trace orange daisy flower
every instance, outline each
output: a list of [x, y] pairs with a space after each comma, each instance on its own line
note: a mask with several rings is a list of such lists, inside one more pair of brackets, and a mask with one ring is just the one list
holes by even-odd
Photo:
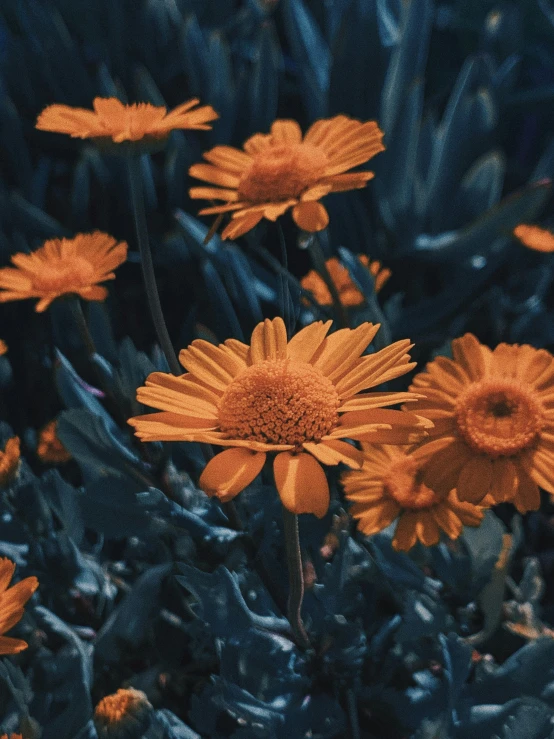
[[39, 585], [37, 578], [33, 576], [25, 578], [10, 588], [8, 587], [15, 571], [15, 563], [6, 558], [0, 558], [0, 654], [14, 654], [26, 649], [29, 645], [23, 640], [2, 636], [20, 621], [24, 613], [24, 606]]
[[46, 241], [43, 246], [30, 254], [18, 253], [10, 258], [15, 267], [0, 268], [0, 303], [31, 298], [40, 298], [35, 308], [36, 312], [43, 312], [55, 299], [68, 294], [76, 294], [89, 301], [96, 300], [103, 301], [107, 296], [107, 289], [96, 283], [116, 278], [113, 270], [125, 261], [127, 254], [127, 244], [123, 242], [118, 243], [113, 237], [98, 231], [88, 234], [77, 234], [73, 239], [54, 239]]
[[316, 322], [304, 328], [288, 342], [283, 319], [262, 321], [253, 331], [250, 346], [231, 338], [218, 347], [199, 339], [180, 353], [180, 361], [189, 373], [179, 377], [157, 372], [150, 375], [137, 393], [138, 401], [163, 412], [129, 419], [141, 440], [189, 440], [230, 447], [210, 460], [200, 478], [200, 487], [209, 495], [227, 502], [252, 482], [262, 469], [268, 452], [277, 452], [274, 462], [275, 482], [283, 504], [291, 512], [325, 515], [329, 504], [329, 487], [321, 464], [336, 465], [341, 462], [358, 468], [362, 463], [362, 453], [343, 439], [406, 443], [423, 437], [429, 422], [413, 414], [383, 408], [397, 403], [417, 399], [416, 395], [389, 392], [360, 393], [407, 372], [414, 366], [407, 352], [411, 345], [408, 340], [400, 341], [371, 355], [360, 357], [380, 326], [365, 323], [353, 330], [343, 329], [327, 336], [331, 323]]
[[0, 739], [23, 739], [22, 735], [20, 734], [13, 734], [13, 733], [8, 737], [7, 733], [0, 736]]
[[16, 436], [7, 440], [4, 451], [0, 451], [0, 488], [3, 487], [13, 480], [16, 475], [19, 468], [20, 460], [20, 438]]
[[[353, 281], [348, 271], [336, 257], [332, 257], [325, 262], [332, 280], [335, 285], [341, 301], [344, 306], [358, 306], [365, 302], [365, 297]], [[321, 305], [332, 305], [332, 297], [328, 288], [324, 281], [317, 271], [311, 270], [301, 281], [301, 286], [313, 294], [316, 301]], [[375, 280], [375, 291], [378, 293], [391, 275], [391, 270], [382, 267], [380, 261], [370, 261], [368, 255], [358, 255], [359, 262], [369, 270]]]
[[424, 481], [433, 489], [450, 489], [456, 487], [460, 500], [478, 503], [489, 494], [494, 502], [512, 501], [520, 512], [538, 509], [540, 502], [538, 485], [554, 494], [554, 357], [546, 350], [537, 350], [530, 346], [501, 344], [493, 351], [483, 345], [470, 333], [452, 342], [453, 359], [438, 357], [428, 364], [425, 371], [416, 376], [410, 389], [423, 393], [425, 397], [418, 406], [418, 411], [434, 421], [435, 426], [430, 431], [429, 451], [433, 452], [425, 472]]
[[548, 253], [554, 252], [554, 234], [548, 230], [532, 225], [519, 224], [513, 231], [514, 235], [526, 246], [536, 251]]
[[263, 218], [274, 221], [291, 207], [295, 223], [304, 231], [315, 232], [327, 227], [329, 218], [326, 210], [319, 200], [328, 193], [361, 188], [374, 176], [373, 172], [348, 172], [353, 168], [363, 164], [385, 148], [382, 143], [383, 134], [374, 120], [364, 123], [343, 115], [316, 121], [302, 138], [301, 128], [295, 120], [276, 120], [272, 125], [270, 134], [255, 134], [244, 143], [242, 150], [227, 146], [217, 146], [203, 155], [208, 162], [193, 165], [189, 170], [190, 175], [218, 187], [193, 187], [189, 192], [191, 198], [222, 200], [224, 204], [200, 210], [200, 215], [232, 213], [232, 220], [222, 233], [222, 238], [236, 238], [250, 230]]
[[54, 419], [46, 424], [40, 431], [38, 437], [38, 441], [36, 453], [40, 460], [45, 463], [56, 464], [65, 463], [71, 459], [71, 455], [63, 445], [57, 435], [57, 420]]
[[412, 548], [418, 540], [425, 546], [438, 544], [442, 530], [450, 539], [457, 539], [462, 532], [463, 525], [478, 526], [483, 518], [483, 511], [479, 507], [459, 500], [455, 490], [439, 493], [428, 487], [423, 481], [422, 471], [428, 457], [427, 444], [414, 451], [387, 445], [376, 445], [362, 444], [364, 459], [362, 469], [345, 473], [341, 479], [347, 499], [353, 503], [349, 511], [358, 522], [358, 527], [363, 534], [372, 535], [386, 528], [398, 518], [398, 522], [392, 544], [394, 549], [406, 551]]
[[8, 347], [6, 343], [2, 340], [0, 340], [0, 356], [1, 356], [5, 355], [8, 351]]
[[96, 706], [93, 719], [95, 726], [101, 737], [116, 737], [128, 736], [128, 732], [132, 730], [133, 735], [143, 727], [153, 709], [144, 692], [131, 688], [125, 689], [121, 688], [115, 693], [104, 697]]
[[121, 143], [125, 141], [136, 142], [146, 138], [158, 140], [167, 137], [173, 129], [189, 129], [208, 130], [212, 127], [208, 123], [218, 118], [218, 114], [209, 105], [198, 107], [199, 100], [195, 98], [184, 103], [168, 113], [166, 107], [143, 103], [126, 105], [116, 98], [106, 98], [96, 97], [93, 102], [94, 111], [60, 104], [51, 105], [45, 108], [37, 119], [36, 128], [40, 130], [66, 134], [74, 138], [110, 139], [115, 143]]

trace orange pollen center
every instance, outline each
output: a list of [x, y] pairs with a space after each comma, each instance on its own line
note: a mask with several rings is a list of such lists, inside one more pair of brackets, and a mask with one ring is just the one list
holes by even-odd
[[309, 144], [284, 144], [274, 145], [262, 150], [254, 156], [253, 160], [241, 177], [238, 188], [239, 200], [256, 203], [278, 202], [298, 197], [307, 189], [319, 181], [322, 177], [328, 161], [327, 157], [322, 150]]
[[441, 501], [442, 497], [438, 495], [421, 481], [421, 472], [417, 463], [413, 458], [407, 457], [396, 460], [392, 463], [383, 479], [385, 493], [403, 508], [419, 510], [431, 507]]
[[295, 363], [285, 360], [267, 360], [250, 367], [232, 381], [222, 397], [219, 406], [219, 426], [231, 438], [255, 440], [266, 443], [299, 445], [308, 441], [317, 441], [330, 432], [338, 423], [339, 398], [333, 383], [314, 367], [306, 363]]
[[145, 695], [140, 691], [125, 689], [119, 689], [116, 693], [105, 697], [97, 704], [94, 714], [95, 719], [108, 725], [112, 724], [116, 725], [131, 716], [136, 716], [141, 714], [149, 705]]
[[32, 279], [34, 288], [42, 292], [51, 292], [55, 293], [64, 292], [71, 292], [72, 288], [83, 287], [92, 284], [94, 275], [94, 267], [90, 262], [82, 258], [77, 257], [73, 257], [69, 263], [60, 263], [54, 266], [45, 265], [40, 273], [34, 273]]
[[485, 380], [471, 384], [457, 399], [455, 415], [458, 429], [461, 435], [471, 448], [478, 452], [494, 457], [514, 455], [532, 446], [544, 426], [544, 409], [541, 402], [532, 390], [517, 382], [504, 380]]

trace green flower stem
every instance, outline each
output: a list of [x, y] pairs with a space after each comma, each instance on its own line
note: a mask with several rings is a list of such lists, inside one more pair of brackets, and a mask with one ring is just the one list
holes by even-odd
[[289, 576], [288, 619], [298, 645], [305, 649], [309, 649], [311, 645], [301, 617], [301, 609], [304, 592], [304, 585], [303, 570], [299, 539], [298, 516], [283, 508], [285, 547]]
[[94, 341], [88, 327], [81, 304], [80, 299], [77, 295], [74, 295], [69, 297], [68, 301], [72, 316], [77, 328], [82, 342], [85, 348], [89, 360], [93, 360], [93, 355], [97, 353]]
[[348, 688], [346, 692], [347, 705], [351, 731], [351, 735], [352, 739], [360, 739], [360, 731], [358, 715], [357, 701], [355, 692], [352, 688]]
[[331, 295], [337, 323], [340, 328], [349, 328], [349, 323], [348, 316], [345, 308], [340, 299], [339, 294], [329, 272], [325, 262], [325, 258], [318, 239], [315, 234], [311, 234], [307, 244], [307, 246], [315, 270], [323, 279]]
[[150, 311], [154, 324], [159, 343], [165, 356], [171, 371], [174, 375], [181, 375], [183, 372], [176, 355], [164, 319], [155, 278], [153, 262], [149, 242], [141, 178], [140, 169], [140, 160], [138, 155], [128, 154], [127, 159], [128, 171], [133, 211], [137, 240], [139, 248], [143, 275]]

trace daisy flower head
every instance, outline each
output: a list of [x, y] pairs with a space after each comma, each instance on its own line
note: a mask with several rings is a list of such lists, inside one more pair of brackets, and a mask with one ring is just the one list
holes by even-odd
[[17, 734], [13, 733], [8, 736], [7, 734], [4, 734], [0, 736], [0, 739], [23, 739], [22, 735], [21, 734]]
[[62, 464], [67, 462], [71, 459], [71, 455], [63, 445], [57, 434], [57, 420], [55, 419], [49, 422], [39, 431], [37, 447], [36, 451], [37, 455], [42, 462], [48, 464]]
[[554, 494], [554, 358], [548, 351], [525, 345], [500, 344], [493, 351], [483, 345], [470, 333], [452, 342], [453, 359], [438, 357], [428, 364], [425, 371], [416, 376], [410, 389], [425, 395], [417, 410], [433, 421], [435, 426], [429, 431], [428, 452], [432, 452], [424, 476], [425, 483], [434, 489], [456, 489], [460, 500], [477, 504], [487, 496], [496, 503], [511, 501], [520, 512], [538, 509], [540, 503], [539, 486]]
[[0, 356], [1, 356], [5, 355], [8, 351], [8, 347], [6, 343], [2, 340], [0, 338]]
[[[352, 279], [349, 272], [336, 257], [332, 257], [325, 262], [331, 278], [337, 290], [341, 302], [344, 306], [353, 307], [364, 304], [365, 298]], [[301, 279], [301, 286], [306, 290], [312, 293], [318, 305], [332, 305], [332, 296], [322, 277], [314, 269]], [[371, 261], [367, 255], [358, 255], [358, 260], [371, 273], [375, 281], [375, 293], [379, 292], [390, 277], [392, 271], [383, 267], [379, 261]]]
[[208, 163], [194, 164], [189, 170], [190, 175], [209, 184], [209, 186], [193, 187], [189, 192], [191, 199], [223, 200], [223, 204], [199, 210], [200, 215], [231, 213], [232, 219], [222, 233], [222, 238], [236, 238], [250, 230], [263, 218], [274, 221], [291, 207], [294, 221], [302, 229], [309, 232], [321, 231], [327, 226], [329, 218], [326, 210], [319, 200], [329, 193], [363, 188], [375, 174], [369, 171], [353, 172], [348, 171], [365, 163], [385, 148], [382, 143], [383, 133], [375, 121], [362, 122], [340, 114], [332, 118], [315, 121], [303, 137], [299, 124], [293, 120], [280, 119], [273, 123], [269, 134], [254, 134], [244, 144], [242, 150], [227, 146], [217, 146], [203, 154]]
[[42, 312], [57, 298], [73, 293], [88, 301], [103, 301], [107, 296], [107, 289], [98, 284], [107, 280], [115, 279], [114, 269], [123, 263], [127, 256], [127, 244], [123, 242], [119, 243], [110, 235], [96, 231], [89, 234], [78, 234], [72, 239], [54, 239], [46, 241], [41, 247], [30, 254], [18, 253], [11, 257], [11, 261], [14, 266], [0, 269], [0, 303], [31, 298], [39, 298], [35, 311]]
[[33, 576], [25, 578], [11, 587], [8, 587], [15, 571], [15, 563], [6, 558], [0, 558], [0, 654], [15, 654], [27, 648], [28, 644], [23, 640], [4, 636], [4, 634], [19, 622], [24, 614], [24, 606], [39, 585], [37, 578]]
[[4, 450], [0, 452], [0, 489], [12, 481], [18, 472], [20, 461], [20, 441], [19, 437], [15, 436], [7, 440]]
[[397, 520], [397, 524], [392, 543], [394, 549], [404, 551], [411, 549], [418, 541], [427, 546], [438, 544], [442, 531], [451, 539], [458, 539], [465, 525], [478, 526], [483, 518], [483, 512], [480, 507], [459, 500], [455, 490], [438, 492], [427, 486], [423, 480], [423, 470], [427, 456], [425, 444], [411, 453], [407, 448], [388, 445], [377, 445], [361, 444], [364, 456], [362, 469], [345, 472], [341, 479], [346, 497], [351, 502], [350, 513], [357, 521], [359, 530], [366, 535], [371, 535], [383, 530]]
[[97, 705], [94, 712], [93, 720], [99, 739], [124, 739], [130, 736], [139, 736], [147, 727], [153, 708], [144, 692], [131, 688], [121, 688], [115, 693], [104, 697]]
[[93, 110], [58, 104], [47, 106], [37, 118], [36, 129], [70, 135], [72, 138], [93, 139], [98, 143], [114, 144], [164, 141], [173, 130], [184, 129], [210, 130], [210, 123], [220, 116], [208, 105], [198, 107], [199, 100], [194, 98], [178, 106], [168, 113], [166, 106], [155, 106], [149, 103], [124, 104], [115, 97], [108, 98], [96, 97], [93, 101]]
[[520, 224], [514, 229], [513, 233], [524, 245], [533, 250], [546, 253], [550, 253], [554, 252], [554, 233], [548, 230], [534, 225]]
[[386, 406], [417, 399], [417, 394], [387, 392], [366, 393], [362, 392], [408, 372], [414, 366], [407, 352], [411, 346], [408, 340], [400, 341], [370, 355], [361, 356], [380, 326], [366, 323], [352, 330], [343, 329], [327, 336], [331, 323], [315, 322], [304, 328], [288, 341], [284, 321], [278, 318], [259, 323], [252, 333], [250, 345], [231, 339], [218, 346], [199, 339], [182, 351], [179, 358], [187, 373], [179, 377], [157, 372], [150, 375], [137, 393], [138, 402], [161, 411], [128, 420], [143, 441], [197, 441], [229, 448], [210, 459], [200, 478], [200, 487], [209, 495], [228, 502], [256, 478], [264, 465], [268, 453], [276, 453], [273, 465], [275, 482], [283, 505], [292, 513], [312, 513], [322, 518], [329, 506], [329, 488], [322, 465], [344, 464], [359, 468], [363, 460], [362, 453], [344, 440], [372, 440], [385, 443], [412, 443], [424, 437], [430, 422], [406, 411], [390, 410]]

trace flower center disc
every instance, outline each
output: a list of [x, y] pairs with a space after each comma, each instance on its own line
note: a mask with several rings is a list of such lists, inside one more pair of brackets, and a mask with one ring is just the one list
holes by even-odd
[[229, 385], [221, 399], [219, 407], [219, 426], [231, 438], [256, 440], [264, 443], [300, 445], [304, 442], [319, 440], [337, 425], [339, 398], [333, 383], [311, 365], [303, 363], [291, 363], [285, 360], [267, 360], [248, 368]]
[[256, 154], [252, 162], [243, 174], [239, 183], [238, 190], [239, 199], [254, 203], [278, 202], [292, 198], [296, 198], [305, 190], [321, 178], [327, 164], [327, 156], [319, 148], [306, 144], [281, 144], [267, 147]]
[[420, 472], [416, 461], [407, 457], [392, 463], [387, 473], [383, 478], [385, 492], [403, 508], [418, 510], [431, 507], [441, 501], [442, 497], [438, 495], [420, 480]]
[[51, 266], [53, 267], [45, 266], [41, 274], [33, 274], [33, 286], [41, 291], [50, 292], [69, 291], [73, 287], [82, 287], [90, 284], [94, 274], [94, 269], [91, 263], [81, 258], [73, 257], [71, 264]]
[[544, 423], [544, 410], [541, 403], [530, 390], [519, 384], [507, 381], [483, 381], [470, 386], [458, 399], [456, 406], [456, 420], [459, 431], [466, 442], [476, 451], [494, 457], [514, 455], [532, 446]]

